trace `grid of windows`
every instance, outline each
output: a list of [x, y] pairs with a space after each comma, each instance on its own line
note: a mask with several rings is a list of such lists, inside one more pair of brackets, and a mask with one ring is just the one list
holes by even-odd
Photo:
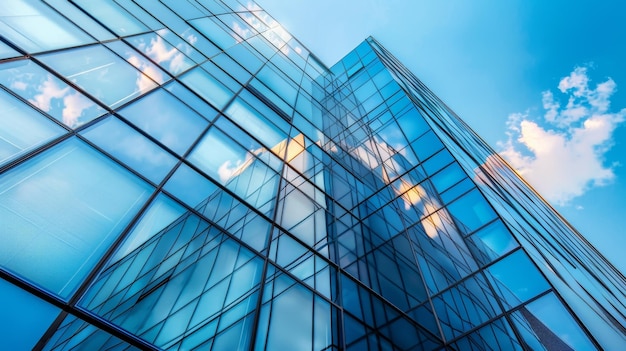
[[232, 0], [43, 0], [19, 0], [0, 3], [0, 271], [0, 343], [8, 349], [67, 350], [83, 349], [266, 350], [525, 350], [610, 349], [626, 344], [626, 279], [513, 172], [498, 156], [431, 92], [375, 40], [369, 38], [329, 69], [255, 3]]

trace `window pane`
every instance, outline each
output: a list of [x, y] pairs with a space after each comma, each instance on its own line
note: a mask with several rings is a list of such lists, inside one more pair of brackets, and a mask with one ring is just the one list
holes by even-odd
[[0, 2], [0, 33], [9, 40], [29, 53], [39, 52], [59, 48], [70, 47], [93, 42], [91, 38], [71, 23], [44, 4], [38, 1], [32, 0], [22, 0], [20, 1], [4, 1]]
[[508, 230], [500, 220], [494, 222], [472, 235], [468, 239], [468, 246], [477, 260], [483, 264], [486, 264], [505, 254], [518, 246], [518, 245]]
[[114, 41], [104, 44], [109, 48], [125, 59], [129, 63], [146, 75], [159, 84], [162, 84], [169, 80], [170, 76], [153, 63], [140, 54], [134, 49], [121, 41]]
[[550, 288], [545, 279], [528, 257], [522, 250], [518, 250], [490, 267], [485, 272], [495, 290], [499, 294], [504, 305], [508, 308], [514, 307], [545, 291]]
[[0, 90], [0, 165], [23, 153], [33, 149], [65, 133], [65, 130], [27, 105], [15, 98], [11, 96], [3, 90]]
[[179, 100], [165, 90], [160, 89], [150, 94], [120, 110], [119, 113], [135, 125], [177, 153], [182, 155], [204, 130], [209, 123], [198, 114]]
[[199, 95], [205, 99], [215, 107], [220, 110], [223, 108], [233, 95], [233, 92], [225, 86], [221, 82], [198, 66], [197, 68], [193, 69], [182, 76], [180, 80]]
[[[43, 55], [39, 57], [42, 61], [92, 95], [111, 107], [117, 106], [156, 87], [156, 83], [151, 79], [113, 53], [101, 44], [77, 49]], [[133, 76], [136, 79], [128, 79]]]
[[97, 105], [91, 100], [36, 64], [29, 60], [21, 60], [0, 65], [0, 83], [36, 107], [70, 127], [75, 128], [103, 114], [104, 110]]
[[88, 129], [83, 135], [91, 141], [121, 161], [127, 164], [152, 181], [157, 184], [162, 180], [177, 163], [177, 159], [126, 124], [114, 117], [110, 117]]
[[75, 0], [74, 2], [88, 13], [92, 15], [115, 33], [121, 36], [125, 36], [142, 32], [150, 30], [135, 18], [128, 12], [122, 8], [112, 0], [101, 0], [96, 2], [89, 0]]
[[525, 342], [532, 349], [553, 351], [562, 350], [596, 350], [579, 326], [554, 294], [551, 293], [523, 307], [511, 315], [514, 323]]
[[474, 189], [460, 198], [451, 203], [447, 208], [457, 222], [461, 230], [466, 234], [470, 233], [495, 218], [496, 216], [493, 210], [478, 190]]
[[21, 54], [13, 49], [9, 46], [2, 42], [0, 42], [0, 59], [15, 57], [21, 56]]
[[139, 209], [152, 191], [150, 187], [99, 153], [75, 139], [70, 140], [26, 162], [4, 174], [0, 177], [0, 218], [1, 228], [0, 265], [5, 268], [39, 284], [67, 299], [100, 258], [100, 256], [117, 237]]
[[0, 322], [0, 334], [2, 337], [2, 348], [8, 350], [28, 350], [32, 349], [54, 320], [61, 310], [45, 302], [4, 280], [0, 279]]
[[[177, 48], [171, 45], [155, 32], [129, 38], [128, 37], [129, 42], [155, 62], [174, 75], [176, 75], [192, 67], [195, 64]], [[180, 39], [179, 42], [182, 47], [186, 47], [190, 50], [194, 50]], [[164, 29], [158, 32], [168, 31]]]

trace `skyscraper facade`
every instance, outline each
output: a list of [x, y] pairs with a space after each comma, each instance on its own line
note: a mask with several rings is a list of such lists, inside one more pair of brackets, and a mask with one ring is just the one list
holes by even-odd
[[195, 350], [613, 350], [626, 348], [626, 279], [527, 184], [455, 114], [373, 38], [369, 38], [329, 69], [255, 3], [232, 0], [12, 0], [0, 2], [0, 350], [117, 350], [136, 349]]

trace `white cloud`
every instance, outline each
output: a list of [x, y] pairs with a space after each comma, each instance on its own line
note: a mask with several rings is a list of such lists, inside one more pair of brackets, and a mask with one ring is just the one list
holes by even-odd
[[611, 78], [591, 89], [586, 67], [578, 67], [571, 74], [560, 81], [558, 87], [562, 94], [567, 94], [567, 104], [563, 107], [555, 98], [552, 92], [547, 91], [542, 94], [542, 102], [545, 112], [543, 120], [536, 121], [527, 114], [511, 114], [507, 123], [509, 129], [507, 142], [499, 143], [500, 154], [544, 196], [550, 201], [560, 205], [568, 204], [572, 199], [583, 194], [591, 188], [608, 184], [616, 177], [613, 171], [614, 165], [605, 165], [604, 154], [612, 145], [612, 134], [616, 127], [626, 119], [626, 109], [616, 112], [609, 112], [610, 98], [617, 88], [615, 83]]
[[36, 94], [32, 99], [28, 100], [34, 105], [46, 112], [49, 112], [51, 109], [51, 104], [53, 99], [60, 99], [64, 97], [69, 91], [69, 87], [62, 88], [56, 84], [51, 75], [48, 75], [47, 79], [41, 85], [37, 87], [39, 94]]
[[67, 125], [73, 128], [77, 127], [80, 124], [79, 121], [80, 116], [83, 114], [83, 111], [95, 105], [94, 103], [82, 95], [76, 92], [73, 93], [68, 95], [63, 98], [64, 107], [62, 113], [63, 122]]

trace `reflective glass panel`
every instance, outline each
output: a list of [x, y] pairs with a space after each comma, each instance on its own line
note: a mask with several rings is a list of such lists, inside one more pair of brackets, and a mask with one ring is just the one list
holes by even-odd
[[21, 56], [19, 52], [16, 51], [9, 46], [3, 42], [0, 41], [0, 59], [9, 58], [14, 57]]
[[104, 110], [88, 98], [30, 60], [20, 60], [0, 65], [0, 83], [36, 107], [70, 127], [75, 128], [103, 114]]
[[177, 153], [182, 155], [204, 130], [209, 123], [193, 110], [165, 90], [160, 89], [125, 107], [119, 111], [120, 114], [138, 127]]
[[0, 265], [40, 285], [64, 298], [68, 298], [100, 258], [100, 256], [117, 237], [146, 200], [152, 190], [149, 186], [107, 158], [76, 139], [71, 139], [5, 173], [0, 178], [0, 218], [1, 228]]
[[142, 55], [141, 55], [134, 49], [126, 44], [122, 41], [114, 41], [104, 44], [109, 48], [122, 57], [129, 63], [146, 75], [159, 84], [163, 84], [170, 79], [170, 76], [149, 60]]
[[177, 217], [179, 211], [171, 207], [170, 200], [157, 202], [171, 208], [151, 211], [149, 215], [167, 215], [158, 223], [165, 226], [159, 230], [146, 219], [146, 225], [152, 228], [148, 231], [135, 229], [127, 240], [131, 245], [122, 248], [99, 274], [80, 302], [81, 306], [155, 345], [161, 349], [177, 349], [181, 343], [191, 348], [213, 339], [219, 350], [233, 350], [245, 343], [251, 331], [251, 323], [257, 303], [259, 286], [262, 276], [263, 260], [225, 235], [211, 224], [188, 212]]
[[89, 0], [75, 0], [74, 2], [114, 32], [120, 36], [125, 36], [142, 32], [148, 31], [149, 29], [124, 9], [122, 8], [112, 0], [101, 0], [96, 2]]
[[[172, 74], [176, 75], [192, 67], [195, 64], [182, 52], [178, 48], [171, 45], [156, 33], [149, 33], [141, 35], [127, 38], [129, 42], [151, 59]], [[184, 43], [183, 47], [189, 47], [181, 39], [181, 44]], [[166, 29], [159, 31], [160, 32], [167, 31]]]
[[67, 132], [52, 121], [35, 110], [4, 91], [0, 89], [0, 165], [12, 159], [17, 156], [35, 148]]
[[514, 307], [541, 293], [550, 288], [548, 283], [528, 257], [522, 250], [518, 250], [500, 261], [489, 267], [485, 273], [490, 280], [494, 289], [501, 298], [501, 300], [507, 308]]
[[177, 159], [129, 126], [115, 117], [112, 116], [83, 132], [83, 135], [91, 141], [150, 180], [157, 184], [163, 179], [176, 164]]
[[101, 44], [77, 49], [63, 51], [40, 56], [39, 59], [93, 96], [97, 98], [110, 107], [115, 107], [156, 87], [156, 82], [116, 55]]
[[480, 192], [476, 188], [448, 205], [448, 210], [456, 221], [462, 231], [466, 234], [470, 233], [493, 219], [496, 215], [491, 207]]
[[470, 236], [468, 239], [468, 246], [477, 260], [483, 264], [486, 264], [492, 261], [517, 247], [518, 245], [509, 231], [502, 222], [499, 220], [490, 224], [484, 228]]
[[6, 38], [29, 53], [39, 52], [54, 49], [75, 46], [95, 41], [81, 30], [46, 5], [36, 0], [23, 0], [19, 1], [0, 1], [0, 32]]
[[201, 68], [198, 67], [186, 73], [182, 76], [180, 80], [199, 95], [205, 99], [215, 107], [218, 109], [222, 109], [233, 95], [233, 92], [222, 83], [214, 77]]
[[4, 280], [0, 279], [0, 331], [2, 348], [8, 350], [31, 350], [43, 335], [60, 312], [59, 309], [39, 299], [23, 290]]
[[574, 350], [578, 351], [591, 350], [597, 350], [556, 296], [551, 293], [522, 307], [512, 315], [513, 322], [525, 343], [534, 350], [546, 350], [550, 351], [565, 350]]

